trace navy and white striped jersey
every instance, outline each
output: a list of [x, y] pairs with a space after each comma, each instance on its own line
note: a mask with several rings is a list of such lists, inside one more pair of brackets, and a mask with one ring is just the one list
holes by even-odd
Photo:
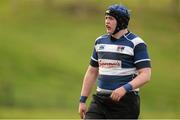
[[127, 33], [120, 38], [115, 40], [109, 35], [104, 35], [97, 38], [95, 44], [93, 53], [91, 57], [90, 65], [94, 67], [98, 67], [99, 69], [98, 84], [97, 90], [100, 91], [111, 91], [129, 82], [138, 74], [137, 70], [142, 68], [151, 67], [150, 63], [150, 59], [148, 55], [147, 48], [146, 44], [145, 43], [141, 38], [134, 34], [130, 32]]

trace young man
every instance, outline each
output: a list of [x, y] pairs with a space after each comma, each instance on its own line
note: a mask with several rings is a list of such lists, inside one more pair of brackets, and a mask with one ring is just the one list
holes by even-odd
[[[151, 72], [151, 67], [146, 45], [144, 41], [139, 37], [131, 32], [127, 29], [130, 18], [129, 10], [125, 7], [121, 5], [112, 5], [106, 10], [105, 17], [105, 25], [107, 33], [106, 35], [101, 36], [96, 40], [94, 49], [93, 54], [91, 58], [90, 64], [85, 75], [82, 88], [79, 106], [79, 112], [81, 118], [90, 119], [137, 119], [139, 115], [140, 109], [140, 100], [138, 92], [140, 87], [142, 86], [150, 80]], [[97, 93], [93, 95], [93, 100], [92, 100], [88, 110], [85, 103], [87, 98], [90, 94], [92, 88], [95, 83], [98, 77], [97, 89]]]

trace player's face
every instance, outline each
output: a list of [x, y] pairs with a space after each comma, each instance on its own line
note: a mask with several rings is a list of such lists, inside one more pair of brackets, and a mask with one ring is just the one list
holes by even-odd
[[112, 34], [115, 30], [117, 23], [116, 19], [114, 17], [107, 15], [105, 15], [105, 25], [107, 33], [108, 33]]

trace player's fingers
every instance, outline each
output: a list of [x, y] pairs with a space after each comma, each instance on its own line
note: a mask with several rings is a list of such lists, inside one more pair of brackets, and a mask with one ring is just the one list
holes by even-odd
[[81, 111], [80, 111], [79, 115], [80, 113], [80, 118], [83, 119], [84, 115], [84, 113], [85, 112]]
[[121, 97], [120, 95], [118, 98], [118, 101], [120, 101]]
[[85, 112], [83, 112], [83, 118], [81, 119], [85, 119]]
[[117, 94], [113, 92], [111, 95], [111, 99], [114, 101], [118, 101], [118, 95]]
[[83, 119], [84, 115], [84, 110], [80, 109], [79, 112], [80, 118]]
[[115, 94], [113, 92], [111, 95], [111, 99], [114, 100], [115, 100]]
[[110, 97], [113, 101], [114, 99], [114, 94], [112, 93]]

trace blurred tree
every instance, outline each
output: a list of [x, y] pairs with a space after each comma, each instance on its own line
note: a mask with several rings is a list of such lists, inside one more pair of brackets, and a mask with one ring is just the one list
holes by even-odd
[[45, 7], [49, 9], [50, 7], [50, 9], [54, 7], [54, 0], [44, 0]]
[[18, 5], [18, 0], [11, 0], [11, 3], [13, 12], [17, 11]]
[[175, 13], [173, 14], [179, 18], [180, 17], [179, 12], [179, 8], [180, 0], [172, 0], [172, 5], [173, 11], [171, 12]]
[[4, 80], [1, 79], [0, 82], [1, 86], [0, 84], [0, 105], [3, 106], [14, 106], [14, 101], [15, 103], [14, 98], [14, 86], [12, 80], [6, 80], [8, 79]]

